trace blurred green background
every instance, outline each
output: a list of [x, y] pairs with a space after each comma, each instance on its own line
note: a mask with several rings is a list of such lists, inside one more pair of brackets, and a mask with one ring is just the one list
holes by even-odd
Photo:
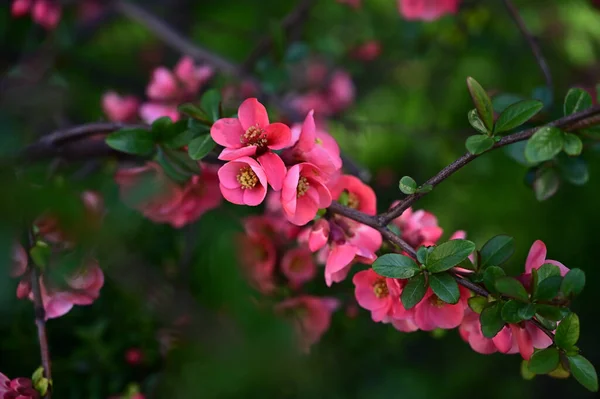
[[[0, 68], [4, 77], [0, 97], [0, 186], [0, 251], [0, 371], [12, 377], [30, 375], [40, 362], [31, 303], [15, 299], [16, 279], [9, 279], [5, 270], [10, 247], [20, 221], [50, 208], [75, 224], [80, 211], [73, 200], [82, 189], [94, 189], [103, 193], [108, 211], [103, 230], [82, 240], [94, 251], [108, 278], [99, 300], [90, 307], [77, 307], [65, 316], [48, 322], [56, 398], [104, 398], [123, 391], [128, 383], [138, 383], [150, 398], [231, 398], [252, 397], [285, 398], [447, 398], [477, 396], [494, 398], [593, 397], [572, 379], [564, 381], [541, 377], [525, 382], [520, 375], [520, 356], [486, 355], [474, 353], [454, 329], [440, 338], [424, 332], [406, 334], [372, 321], [363, 309], [356, 318], [348, 318], [343, 308], [334, 314], [332, 327], [307, 356], [296, 353], [290, 326], [256, 305], [237, 268], [235, 235], [241, 231], [240, 217], [253, 211], [226, 204], [181, 231], [152, 223], [121, 203], [112, 178], [117, 161], [33, 162], [18, 165], [20, 180], [14, 178], [13, 156], [22, 146], [59, 127], [103, 119], [99, 98], [109, 88], [142, 96], [152, 69], [159, 65], [173, 66], [179, 57], [140, 25], [107, 11], [94, 23], [78, 20], [76, 6], [66, 6], [61, 24], [51, 35], [32, 24], [29, 18], [12, 19], [7, 5], [0, 6]], [[371, 172], [381, 211], [400, 196], [396, 181], [405, 174], [423, 182], [464, 152], [464, 141], [472, 132], [465, 115], [472, 108], [464, 80], [472, 75], [490, 91], [538, 97], [545, 82], [528, 47], [500, 1], [465, 1], [459, 14], [429, 23], [403, 21], [393, 0], [366, 0], [358, 11], [332, 0], [317, 0], [292, 47], [299, 57], [316, 56], [350, 72], [357, 88], [356, 103], [330, 122], [330, 132], [338, 139], [344, 152]], [[514, 274], [521, 272], [528, 249], [537, 238], [546, 242], [550, 258], [586, 272], [588, 285], [573, 307], [583, 321], [580, 347], [593, 364], [600, 366], [600, 343], [597, 338], [600, 273], [596, 263], [600, 159], [592, 147], [583, 156], [589, 165], [590, 182], [582, 187], [562, 183], [556, 196], [539, 203], [525, 179], [527, 170], [501, 150], [475, 160], [416, 205], [437, 215], [446, 237], [459, 228], [480, 245], [496, 233], [514, 235], [518, 249], [507, 268]], [[544, 112], [548, 120], [562, 116], [562, 98], [570, 86], [593, 87], [600, 79], [600, 13], [585, 0], [514, 0], [527, 25], [540, 42], [555, 80], [555, 97]], [[295, 1], [153, 0], [142, 5], [171, 23], [198, 44], [241, 64], [261, 37], [279, 37], [278, 22], [297, 5]], [[288, 73], [295, 58], [289, 56], [290, 43], [283, 41], [257, 64], [255, 72], [267, 86], [283, 94], [294, 85], [294, 76]], [[320, 277], [310, 284], [311, 292], [340, 297], [346, 305], [353, 303], [353, 288], [350, 279], [327, 290]], [[351, 59], [347, 51], [370, 39], [381, 41], [382, 56], [369, 63]], [[132, 367], [125, 362], [125, 351], [134, 346], [144, 351], [143, 364]], [[176, 326], [179, 315], [193, 314], [194, 324], [182, 333]], [[178, 343], [165, 359], [159, 354], [165, 337]], [[231, 80], [219, 75], [212, 85], [219, 87]]]

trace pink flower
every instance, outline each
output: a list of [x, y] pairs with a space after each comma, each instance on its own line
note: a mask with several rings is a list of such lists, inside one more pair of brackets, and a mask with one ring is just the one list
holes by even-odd
[[109, 91], [102, 96], [102, 105], [104, 113], [106, 114], [109, 120], [117, 122], [125, 122], [135, 120], [139, 105], [139, 100], [134, 96], [119, 96], [115, 91]]
[[381, 53], [381, 46], [379, 41], [375, 40], [369, 40], [358, 46], [351, 51], [351, 56], [359, 60], [366, 61], [372, 61], [379, 57]]
[[[279, 215], [268, 214], [266, 215], [255, 215], [244, 218], [243, 224], [246, 232], [250, 235], [264, 235], [275, 242], [278, 245], [286, 245], [289, 240], [293, 240], [298, 236], [300, 228], [297, 226], [293, 225]], [[266, 195], [268, 199], [270, 194]]]
[[179, 120], [179, 113], [175, 104], [163, 104], [157, 103], [147, 102], [142, 104], [139, 108], [139, 114], [141, 119], [145, 122], [150, 124], [161, 117], [168, 117], [174, 122]]
[[318, 219], [313, 225], [310, 229], [308, 233], [307, 240], [309, 249], [313, 252], [315, 252], [319, 250], [325, 246], [329, 240], [330, 228], [329, 222], [325, 219]]
[[399, 11], [405, 19], [412, 20], [418, 20], [431, 21], [439, 18], [446, 14], [454, 14], [458, 12], [460, 0], [397, 0], [397, 3]]
[[125, 359], [127, 363], [133, 366], [141, 364], [144, 358], [143, 352], [138, 348], [133, 347], [135, 348], [128, 348], [125, 354]]
[[463, 321], [459, 327], [459, 333], [463, 340], [469, 343], [472, 349], [477, 352], [483, 354], [490, 354], [496, 352], [497, 348], [492, 339], [486, 338], [481, 331], [481, 326], [479, 320], [479, 315], [467, 308]]
[[339, 303], [336, 299], [330, 298], [323, 298], [305, 295], [298, 297], [287, 299], [279, 304], [275, 308], [277, 312], [289, 315], [295, 324], [297, 332], [299, 336], [301, 346], [304, 351], [308, 352], [311, 346], [320, 340], [321, 336], [329, 329], [331, 322], [331, 314], [339, 307]]
[[218, 174], [220, 185], [220, 189], [225, 199], [235, 204], [242, 205], [256, 206], [263, 202], [265, 198], [267, 190], [267, 177], [263, 168], [253, 159], [249, 157], [241, 157], [224, 165], [219, 169]]
[[357, 177], [350, 175], [342, 175], [332, 184], [330, 186], [332, 197], [338, 201], [342, 193], [346, 193], [348, 198], [347, 206], [349, 207], [370, 215], [375, 215], [377, 211], [376, 206], [376, 196], [372, 188], [365, 184]]
[[292, 288], [298, 288], [303, 284], [313, 279], [316, 273], [316, 266], [313, 260], [311, 252], [305, 248], [295, 248], [287, 251], [283, 256], [281, 262], [281, 270], [283, 274], [289, 281]]
[[11, 12], [12, 16], [16, 17], [20, 17], [25, 15], [30, 11], [33, 1], [34, 0], [14, 0], [11, 7]]
[[331, 105], [334, 113], [340, 112], [349, 107], [353, 103], [355, 95], [355, 90], [354, 85], [350, 76], [347, 72], [340, 70], [333, 73], [328, 86], [329, 102]]
[[540, 268], [544, 264], [551, 264], [557, 266], [560, 270], [562, 276], [564, 276], [571, 270], [561, 263], [555, 260], [546, 259], [547, 250], [545, 244], [540, 240], [536, 240], [533, 244], [530, 249], [528, 256], [526, 260], [525, 268], [525, 272], [530, 275], [532, 269], [536, 269]]
[[310, 110], [307, 115], [302, 126], [292, 128], [292, 137], [298, 135], [293, 147], [285, 151], [282, 156], [289, 164], [301, 162], [306, 162], [314, 164], [324, 174], [323, 180], [327, 181], [337, 172], [341, 169], [342, 165], [339, 146], [335, 140], [327, 133], [316, 128], [313, 110]]
[[463, 320], [467, 305], [467, 301], [471, 294], [468, 290], [461, 286], [460, 288], [460, 298], [457, 304], [449, 304], [444, 302], [434, 294], [430, 287], [423, 299], [415, 306], [414, 313], [414, 322], [421, 330], [430, 331], [437, 328], [450, 329], [458, 327]]
[[36, 0], [31, 11], [32, 15], [32, 19], [45, 28], [51, 30], [55, 28], [58, 24], [60, 20], [61, 14], [61, 10], [60, 5], [56, 2], [48, 0]]
[[39, 399], [41, 394], [33, 388], [31, 379], [27, 378], [16, 378], [12, 380], [0, 372], [0, 399]]
[[338, 217], [334, 220], [330, 220], [330, 235], [329, 233], [330, 246], [323, 248], [325, 259], [325, 279], [327, 286], [331, 286], [333, 282], [340, 282], [345, 279], [353, 263], [357, 261], [367, 264], [371, 264], [377, 257], [375, 253], [382, 245], [382, 236], [378, 231], [368, 226], [350, 220], [342, 217]]
[[27, 271], [28, 261], [27, 253], [23, 247], [19, 244], [14, 244], [13, 249], [11, 260], [11, 265], [9, 273], [11, 277], [19, 277], [23, 275]]
[[323, 182], [321, 171], [315, 166], [309, 163], [301, 163], [291, 167], [288, 171], [283, 183], [283, 187], [281, 193], [281, 198], [283, 210], [286, 217], [291, 223], [301, 226], [306, 224], [312, 220], [316, 215], [318, 210], [326, 208], [330, 205], [332, 201], [330, 192]]
[[[432, 214], [423, 210], [420, 210], [413, 212], [412, 208], [408, 208], [397, 218], [392, 222], [400, 229], [402, 238], [411, 245], [416, 248], [422, 245], [434, 245], [443, 234], [442, 228], [438, 226], [437, 218]], [[395, 202], [392, 207], [396, 204]]]
[[183, 56], [174, 68], [175, 75], [183, 85], [184, 89], [190, 94], [196, 94], [203, 85], [208, 82], [214, 73], [213, 67], [206, 65], [196, 66], [192, 58], [188, 56]]
[[406, 319], [392, 319], [391, 324], [398, 330], [402, 332], [414, 332], [418, 330], [418, 326], [415, 324], [413, 319], [412, 318], [408, 318]]
[[410, 318], [411, 312], [404, 309], [399, 298], [401, 291], [401, 287], [398, 280], [383, 277], [374, 272], [372, 269], [366, 269], [355, 274], [352, 280], [355, 287], [355, 296], [358, 303], [361, 307], [371, 311], [371, 315], [374, 322], [389, 322], [393, 319], [405, 319]]
[[264, 294], [269, 294], [275, 289], [274, 275], [277, 257], [277, 251], [274, 241], [266, 235], [255, 231], [251, 234], [246, 234], [242, 235], [238, 238], [238, 242], [241, 248], [239, 255], [243, 271], [249, 281], [250, 285]]

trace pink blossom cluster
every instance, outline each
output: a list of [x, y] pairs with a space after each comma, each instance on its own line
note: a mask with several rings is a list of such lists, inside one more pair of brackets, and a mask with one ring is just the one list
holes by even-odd
[[[104, 275], [95, 259], [87, 259], [84, 264], [58, 281], [45, 272], [40, 275], [39, 279], [42, 301], [44, 307], [46, 319], [61, 317], [67, 313], [76, 305], [90, 305], [97, 299], [104, 282]], [[17, 288], [16, 296], [21, 299], [28, 298], [33, 301], [33, 295], [31, 277], [31, 269], [34, 265], [29, 264], [27, 253], [21, 245], [16, 244], [13, 249], [11, 269], [10, 273], [12, 277], [21, 278]], [[70, 236], [62, 230], [56, 219], [50, 215], [46, 215], [36, 221], [37, 236], [46, 242], [54, 245], [53, 250], [60, 251], [71, 248], [74, 244], [66, 238]], [[86, 208], [89, 222], [93, 224], [97, 222], [102, 211], [102, 200], [97, 193], [88, 191], [82, 194], [82, 200]]]
[[102, 106], [105, 113], [110, 120], [118, 122], [130, 122], [136, 120], [138, 115], [145, 123], [150, 123], [161, 117], [169, 117], [176, 122], [180, 116], [177, 108], [179, 104], [194, 99], [201, 87], [205, 85], [213, 75], [214, 71], [212, 67], [205, 65], [196, 65], [191, 57], [186, 56], [181, 58], [172, 71], [162, 66], [155, 69], [146, 88], [146, 93], [148, 100], [140, 105], [139, 99], [134, 96], [121, 96], [113, 91], [106, 92], [102, 99]]
[[[457, 14], [461, 0], [397, 0], [397, 5], [399, 13], [407, 20], [419, 20], [430, 21], [438, 19], [447, 14]], [[361, 8], [362, 0], [336, 0], [340, 3], [345, 4], [355, 9]]]
[[[216, 168], [211, 165], [199, 163], [201, 174], [190, 177], [183, 185], [174, 181], [167, 176], [160, 165], [154, 162], [148, 162], [144, 165], [135, 167], [122, 168], [118, 170], [115, 176], [115, 180], [119, 186], [121, 196], [125, 203], [141, 212], [147, 218], [157, 223], [167, 223], [176, 228], [180, 228], [199, 219], [204, 213], [219, 206], [223, 200], [218, 188]], [[152, 191], [146, 195], [139, 195], [148, 191]]]
[[40, 399], [40, 394], [33, 386], [31, 379], [22, 377], [13, 379], [12, 380], [0, 372], [0, 399]]
[[60, 20], [61, 14], [61, 8], [59, 1], [51, 0], [13, 0], [12, 4], [11, 11], [13, 17], [20, 17], [30, 13], [33, 20], [38, 24], [48, 30], [55, 29]]

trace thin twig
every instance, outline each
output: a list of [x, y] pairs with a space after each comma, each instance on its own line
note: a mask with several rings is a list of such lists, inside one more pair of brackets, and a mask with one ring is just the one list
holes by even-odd
[[[584, 124], [591, 120], [597, 121], [597, 115], [600, 114], [600, 106], [594, 106], [584, 111], [567, 116], [550, 123], [544, 126], [552, 126], [569, 129], [572, 126]], [[475, 155], [466, 153], [425, 182], [425, 184], [436, 186], [457, 171], [481, 155]], [[386, 225], [399, 216], [417, 200], [425, 196], [428, 192], [420, 192], [406, 197], [395, 206], [378, 217], [381, 225]], [[530, 138], [540, 127], [536, 127], [504, 137], [492, 147], [489, 151]]]
[[553, 81], [551, 73], [547, 63], [541, 51], [541, 49], [536, 39], [527, 28], [525, 23], [511, 0], [502, 0], [511, 16], [515, 22], [524, 38], [530, 47], [540, 69], [544, 76], [547, 88], [553, 93]]
[[[44, 370], [44, 376], [50, 380], [52, 379], [51, 368], [51, 363], [47, 336], [45, 323], [46, 315], [41, 292], [39, 272], [29, 254], [28, 250], [28, 260], [31, 270], [30, 279], [31, 277], [31, 286], [34, 306], [35, 322], [37, 329], [39, 346], [40, 346], [41, 363]], [[35, 238], [32, 229], [29, 229], [28, 234], [28, 240], [29, 242], [28, 249], [31, 249], [35, 244]], [[47, 399], [51, 398], [50, 388], [45, 397]]]

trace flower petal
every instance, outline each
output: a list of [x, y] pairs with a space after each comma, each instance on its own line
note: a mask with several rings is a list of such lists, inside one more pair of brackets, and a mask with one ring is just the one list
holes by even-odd
[[219, 186], [222, 194], [225, 199], [230, 202], [239, 205], [244, 205], [244, 193], [242, 189], [238, 187], [238, 188], [231, 189], [226, 187], [221, 183]]
[[224, 148], [218, 157], [218, 159], [223, 160], [231, 161], [236, 160], [242, 157], [247, 157], [254, 156], [256, 152], [256, 146], [248, 146], [234, 149], [230, 148]]
[[542, 266], [546, 258], [547, 250], [545, 244], [541, 240], [537, 240], [532, 245], [526, 260], [525, 269], [525, 273], [531, 273], [532, 269], [536, 269]]
[[238, 110], [238, 117], [242, 128], [245, 132], [249, 127], [254, 126], [264, 129], [269, 125], [269, 121], [267, 112], [264, 106], [255, 98], [249, 98], [241, 104]]
[[280, 157], [276, 154], [270, 151], [258, 157], [258, 161], [264, 170], [267, 178], [268, 182], [275, 191], [282, 190], [283, 182], [287, 172], [286, 167], [284, 163]]
[[286, 125], [282, 123], [275, 123], [268, 125], [265, 129], [265, 133], [267, 137], [267, 145], [269, 149], [275, 150], [279, 150], [290, 146], [291, 144], [292, 136], [290, 128]]
[[239, 120], [235, 118], [223, 118], [216, 121], [212, 126], [210, 130], [211, 136], [216, 143], [227, 148], [240, 148], [244, 146], [239, 139], [245, 133]]

